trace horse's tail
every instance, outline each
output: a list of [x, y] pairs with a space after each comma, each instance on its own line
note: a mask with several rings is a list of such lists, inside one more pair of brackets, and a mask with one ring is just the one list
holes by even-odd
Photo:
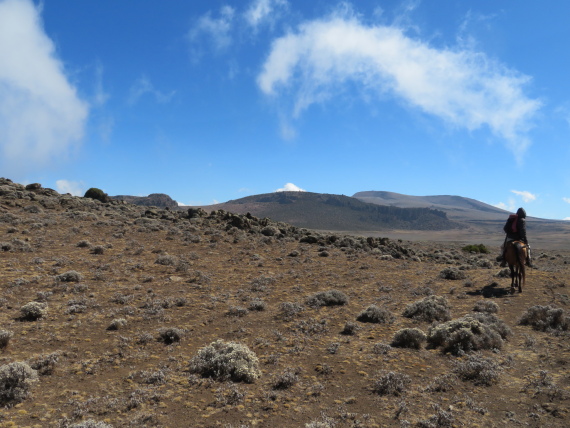
[[521, 271], [524, 275], [525, 269], [526, 257], [523, 245], [519, 242], [515, 242], [514, 244], [515, 244], [517, 259]]

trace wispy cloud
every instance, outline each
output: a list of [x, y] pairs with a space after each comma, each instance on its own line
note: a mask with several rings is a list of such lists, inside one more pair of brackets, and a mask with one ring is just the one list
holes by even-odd
[[170, 101], [175, 94], [175, 90], [167, 93], [157, 90], [147, 76], [142, 76], [134, 82], [130, 89], [128, 101], [129, 104], [132, 105], [136, 104], [141, 97], [147, 94], [154, 96], [155, 100], [159, 103], [166, 103]]
[[527, 191], [523, 191], [511, 190], [511, 192], [519, 196], [523, 199], [524, 202], [531, 202], [535, 200], [536, 200], [537, 196]]
[[74, 196], [83, 196], [85, 193], [85, 186], [83, 182], [79, 182], [66, 180], [62, 179], [56, 181], [56, 190], [60, 193], [64, 194], [69, 193]]
[[507, 211], [514, 211], [516, 206], [516, 201], [513, 199], [509, 199], [507, 203], [502, 202], [496, 203], [498, 204], [492, 204], [496, 207]]
[[280, 189], [275, 190], [275, 192], [294, 191], [305, 192], [305, 190], [299, 187], [292, 183], [286, 183], [283, 188], [278, 188]]
[[273, 41], [270, 52], [256, 81], [264, 94], [277, 98], [293, 93], [292, 117], [297, 117], [312, 104], [327, 102], [345, 88], [347, 82], [355, 82], [363, 88], [365, 94], [389, 94], [405, 105], [437, 117], [454, 126], [471, 130], [487, 127], [520, 158], [530, 143], [527, 132], [534, 116], [541, 106], [541, 102], [525, 95], [524, 88], [530, 81], [529, 77], [508, 68], [482, 53], [460, 47], [440, 49], [430, 46], [427, 42], [407, 36], [401, 27], [380, 25], [372, 26], [363, 23], [349, 9], [326, 18], [305, 22], [295, 30]]
[[54, 44], [44, 31], [39, 10], [30, 0], [6, 0], [0, 3], [0, 167], [9, 174], [17, 174], [47, 166], [66, 158], [82, 139], [89, 108], [88, 104], [78, 97], [76, 89], [68, 80], [62, 63], [57, 55]]
[[570, 204], [570, 198], [565, 197], [561, 198], [564, 200], [562, 201], [566, 201], [565, 202]]
[[277, 14], [281, 11], [287, 8], [289, 4], [286, 0], [254, 0], [244, 14], [244, 17], [248, 25], [255, 29], [267, 22], [273, 23], [275, 18], [275, 14]]
[[104, 73], [103, 66], [99, 63], [97, 63], [95, 69], [94, 98], [93, 102], [97, 106], [102, 106], [106, 103], [110, 96], [103, 88], [103, 71]]
[[232, 41], [231, 32], [235, 14], [235, 9], [228, 5], [221, 7], [218, 18], [213, 18], [210, 12], [200, 17], [191, 29], [188, 34], [189, 37], [192, 42], [196, 42], [200, 37], [205, 35], [210, 38], [216, 49], [221, 50], [226, 48], [231, 45]]

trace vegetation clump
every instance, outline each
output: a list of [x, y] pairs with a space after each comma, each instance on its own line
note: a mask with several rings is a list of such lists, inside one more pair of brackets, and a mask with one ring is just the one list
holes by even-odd
[[261, 372], [259, 368], [259, 361], [256, 355], [245, 345], [233, 342], [227, 342], [220, 339], [199, 350], [197, 354], [190, 362], [190, 371], [201, 375], [223, 381], [230, 380], [238, 382], [243, 381], [248, 383], [252, 383], [261, 376]]
[[471, 253], [489, 254], [490, 250], [483, 244], [472, 244], [466, 246], [462, 248], [463, 251]]
[[56, 280], [60, 282], [79, 282], [83, 280], [83, 276], [79, 273], [76, 271], [72, 270], [56, 276]]
[[414, 319], [428, 322], [439, 321], [447, 321], [451, 319], [450, 308], [448, 301], [442, 296], [430, 295], [419, 301], [413, 303], [407, 306], [403, 313], [403, 316]]
[[426, 340], [426, 336], [424, 332], [417, 328], [405, 328], [400, 330], [395, 334], [391, 344], [392, 347], [409, 348], [416, 349], [420, 349], [422, 345]]
[[530, 325], [534, 330], [541, 331], [564, 331], [568, 330], [570, 323], [570, 318], [566, 312], [562, 308], [558, 308], [552, 305], [540, 306], [542, 305], [536, 305], [527, 309], [527, 310], [522, 316], [519, 322], [520, 325]]
[[38, 373], [30, 367], [26, 362], [14, 362], [9, 364], [0, 366], [0, 405], [8, 405], [15, 404], [24, 400], [29, 395], [31, 387], [38, 379]]
[[461, 355], [468, 352], [486, 349], [502, 349], [503, 341], [510, 333], [510, 329], [500, 320], [492, 315], [476, 314], [472, 314], [431, 327], [428, 332], [427, 342], [432, 348], [441, 347], [443, 352], [448, 352], [455, 355]]
[[10, 331], [4, 330], [0, 330], [0, 349], [4, 349], [8, 346], [11, 339], [13, 337], [13, 333]]
[[106, 203], [110, 201], [110, 199], [108, 195], [100, 189], [96, 188], [89, 188], [84, 195], [84, 198], [89, 198], [91, 199], [98, 200], [101, 202]]
[[32, 321], [38, 320], [46, 315], [48, 310], [47, 304], [43, 302], [30, 302], [20, 307], [21, 316], [23, 320]]
[[498, 312], [499, 310], [499, 305], [496, 303], [492, 301], [485, 300], [481, 300], [477, 302], [476, 303], [473, 309], [474, 312], [480, 312], [493, 314]]
[[391, 395], [400, 396], [407, 388], [411, 384], [411, 380], [409, 376], [401, 373], [391, 371], [387, 372], [386, 371], [379, 374], [374, 381], [372, 391], [380, 395]]
[[329, 290], [315, 293], [307, 299], [307, 305], [316, 308], [324, 306], [329, 306], [346, 305], [348, 302], [348, 297], [343, 292], [336, 290]]
[[454, 372], [461, 380], [473, 382], [476, 385], [490, 386], [498, 382], [502, 369], [500, 365], [493, 360], [479, 355], [469, 355], [466, 360], [457, 362], [455, 365]]
[[459, 280], [464, 279], [466, 278], [466, 274], [461, 270], [457, 268], [453, 267], [447, 267], [440, 272], [440, 276], [444, 279], [453, 280]]
[[370, 305], [369, 307], [360, 313], [357, 317], [357, 321], [363, 322], [376, 323], [391, 323], [395, 321], [395, 316], [387, 309], [383, 307], [379, 307], [375, 305]]

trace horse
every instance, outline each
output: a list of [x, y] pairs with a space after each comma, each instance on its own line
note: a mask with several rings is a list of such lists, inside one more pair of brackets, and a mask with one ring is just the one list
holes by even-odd
[[522, 293], [522, 287], [525, 283], [525, 279], [526, 275], [525, 270], [525, 264], [527, 256], [527, 245], [520, 241], [511, 241], [506, 244], [507, 246], [505, 254], [505, 258], [509, 266], [511, 277], [511, 293], [514, 293], [517, 284], [519, 293]]

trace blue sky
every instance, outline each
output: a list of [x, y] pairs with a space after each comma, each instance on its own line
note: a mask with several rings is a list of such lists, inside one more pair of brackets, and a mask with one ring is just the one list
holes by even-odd
[[99, 187], [111, 195], [167, 193], [183, 204], [203, 205], [284, 189], [351, 195], [358, 191], [383, 190], [413, 195], [461, 195], [512, 210], [524, 206], [530, 216], [570, 220], [570, 87], [569, 80], [570, 2], [460, 0], [420, 1], [356, 1], [348, 2], [280, 0], [217, 1], [207, 0], [134, 1], [0, 0], [0, 175], [22, 183], [38, 182], [61, 191], [81, 195], [90, 187]]

